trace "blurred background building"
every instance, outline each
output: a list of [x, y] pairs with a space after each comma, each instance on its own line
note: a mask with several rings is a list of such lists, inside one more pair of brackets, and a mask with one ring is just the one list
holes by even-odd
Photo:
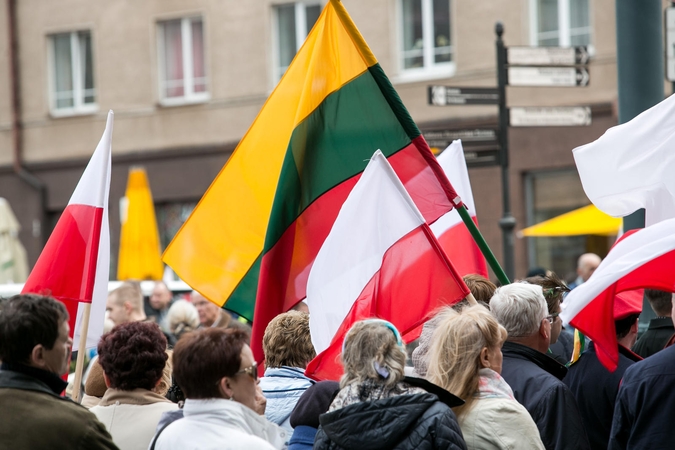
[[[319, 15], [325, 0], [292, 3], [266, 0], [117, 0], [105, 3], [83, 0], [5, 0], [0, 11], [0, 195], [9, 200], [22, 227], [20, 237], [33, 264], [70, 196], [104, 128], [107, 110], [115, 110], [110, 216], [111, 224], [111, 274], [116, 272], [120, 225], [119, 212], [130, 166], [145, 166], [154, 197], [162, 249], [166, 246], [211, 183], [253, 120]], [[589, 203], [581, 187], [570, 150], [591, 141], [617, 122], [617, 100], [615, 0], [342, 0], [421, 130], [430, 131], [497, 129], [497, 106], [464, 106], [436, 107], [428, 105], [427, 86], [432, 85], [496, 87], [494, 22], [503, 21], [506, 46], [588, 46], [591, 55], [589, 87], [580, 88], [508, 87], [508, 106], [591, 106], [592, 125], [581, 127], [511, 128], [509, 136], [511, 200], [517, 230]], [[577, 237], [516, 239], [516, 277], [523, 277], [529, 267], [544, 266], [565, 275], [574, 270], [577, 256], [587, 251], [605, 254], [609, 244], [606, 237]], [[499, 259], [503, 240], [497, 223], [502, 214], [500, 168], [496, 166], [469, 170], [481, 229]]]

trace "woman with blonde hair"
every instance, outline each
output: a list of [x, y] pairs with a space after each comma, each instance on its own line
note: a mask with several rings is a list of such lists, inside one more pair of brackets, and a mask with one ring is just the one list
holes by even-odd
[[345, 372], [340, 383], [340, 389], [326, 414], [320, 415], [320, 426], [314, 442], [314, 449], [415, 449], [420, 448], [467, 449], [451, 407], [463, 403], [451, 394], [423, 380], [403, 377], [406, 358], [405, 346], [397, 329], [389, 322], [378, 319], [370, 319], [356, 323], [346, 335], [343, 343], [342, 360]]
[[500, 375], [502, 366], [501, 348], [508, 333], [484, 307], [478, 305], [466, 308], [459, 312], [448, 308], [439, 315], [439, 322], [432, 338], [428, 371], [428, 379], [465, 400], [464, 404], [453, 408], [458, 418], [468, 449], [544, 449], [537, 427], [526, 409], [515, 400], [512, 390]]

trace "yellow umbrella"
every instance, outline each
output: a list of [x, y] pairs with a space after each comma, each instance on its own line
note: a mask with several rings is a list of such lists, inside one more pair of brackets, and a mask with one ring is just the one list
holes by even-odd
[[539, 237], [545, 236], [549, 237], [556, 236], [589, 235], [593, 235], [610, 236], [617, 235], [623, 219], [612, 217], [600, 211], [592, 204], [587, 206], [577, 209], [524, 229], [518, 232], [518, 236]]
[[18, 234], [20, 230], [20, 226], [9, 204], [6, 199], [0, 197], [0, 284], [9, 283], [23, 283], [27, 279], [28, 273], [28, 268], [26, 251], [18, 238]]
[[146, 173], [144, 168], [132, 167], [129, 172], [128, 182], [125, 196], [120, 203], [120, 212], [122, 221], [117, 276], [119, 280], [135, 279], [139, 280], [148, 279], [158, 280], [162, 278], [163, 272], [163, 264], [161, 260], [159, 237], [153, 202]]

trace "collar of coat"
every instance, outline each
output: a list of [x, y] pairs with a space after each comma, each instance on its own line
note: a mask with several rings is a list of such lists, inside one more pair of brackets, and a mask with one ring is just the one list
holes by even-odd
[[[0, 367], [0, 371], [7, 372], [7, 376], [2, 378], [2, 387], [14, 388], [28, 390], [40, 391], [59, 396], [66, 388], [68, 383], [55, 374], [50, 372], [26, 365], [13, 363], [3, 362]], [[12, 384], [6, 387], [5, 383]]]
[[161, 402], [172, 403], [168, 399], [156, 393], [149, 390], [139, 388], [128, 391], [118, 389], [110, 388], [107, 389], [98, 406], [109, 406], [118, 402], [121, 404], [142, 405], [146, 405]]
[[566, 376], [568, 369], [557, 361], [543, 353], [524, 345], [513, 342], [506, 341], [502, 348], [502, 353], [505, 358], [510, 357], [527, 360], [535, 364], [550, 374], [561, 380]]

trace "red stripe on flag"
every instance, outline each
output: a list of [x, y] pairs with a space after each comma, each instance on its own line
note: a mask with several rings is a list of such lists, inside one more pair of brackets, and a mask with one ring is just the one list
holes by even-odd
[[[460, 275], [477, 274], [487, 277], [488, 273], [485, 259], [470, 233], [468, 229], [463, 222], [461, 222], [444, 231], [437, 239], [450, 259]], [[477, 219], [472, 217], [473, 222], [478, 226]]]
[[[329, 233], [342, 205], [362, 174], [358, 174], [328, 191], [312, 203], [284, 233], [280, 239], [262, 258], [254, 316], [251, 345], [256, 361], [263, 361], [262, 340], [267, 325], [275, 316], [284, 312], [306, 297], [307, 279], [314, 260]], [[438, 178], [435, 171], [431, 169], [418, 147], [420, 137], [388, 159], [427, 222], [431, 223], [453, 208]]]
[[[78, 204], [71, 204], [66, 207], [32, 271], [23, 288], [22, 293], [33, 293], [51, 296], [62, 301], [91, 302], [94, 285], [103, 212], [103, 208]], [[70, 330], [74, 330], [74, 323]]]
[[437, 243], [428, 225], [424, 224], [410, 232], [394, 244], [384, 255], [381, 267], [366, 286], [337, 331], [329, 347], [310, 362], [306, 370], [306, 375], [321, 380], [327, 379], [338, 380], [343, 372], [340, 355], [344, 337], [353, 324], [360, 320], [376, 317], [391, 321], [407, 340], [415, 337], [409, 335], [418, 331], [420, 325], [440, 307], [455, 304], [466, 296], [469, 291]]

